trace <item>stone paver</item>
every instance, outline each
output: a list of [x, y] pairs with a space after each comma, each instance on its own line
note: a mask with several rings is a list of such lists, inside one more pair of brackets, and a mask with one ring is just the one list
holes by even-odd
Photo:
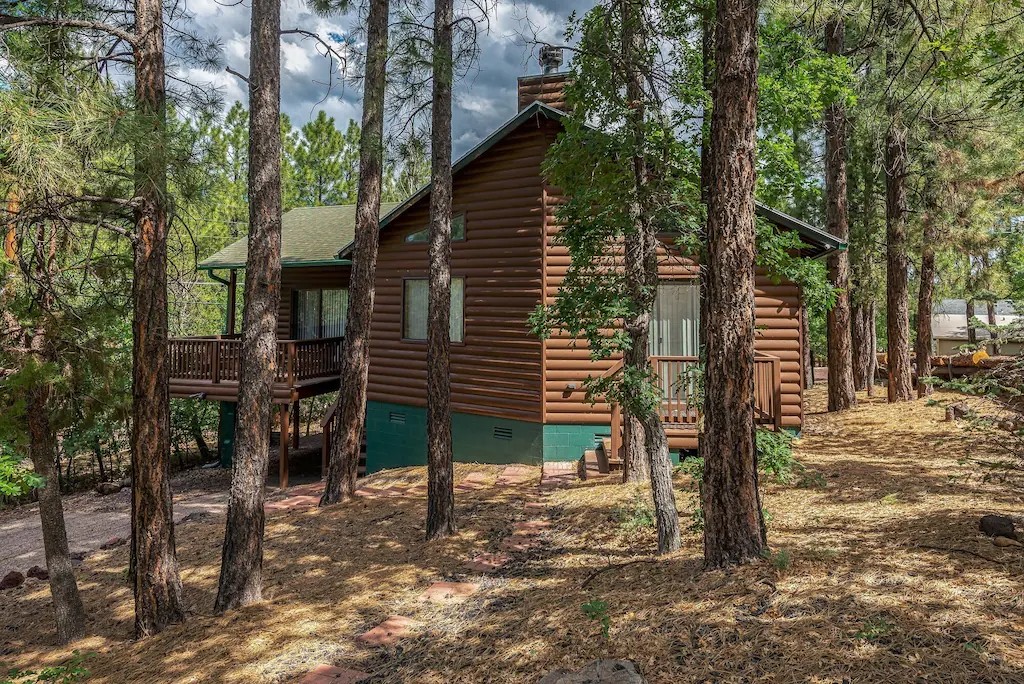
[[524, 511], [528, 512], [541, 513], [546, 512], [548, 507], [546, 503], [538, 501], [533, 501], [529, 502], [526, 502], [523, 507]]
[[410, 618], [402, 616], [391, 616], [379, 625], [358, 636], [357, 640], [368, 646], [377, 647], [384, 647], [391, 646], [411, 634], [413, 630], [419, 623]]
[[529, 536], [538, 535], [551, 527], [551, 522], [544, 520], [529, 520], [531, 521], [518, 522], [513, 525], [514, 536]]
[[482, 553], [465, 562], [462, 567], [472, 572], [485, 573], [492, 573], [499, 570], [511, 561], [511, 556], [501, 553]]
[[533, 469], [521, 466], [507, 466], [501, 473], [496, 483], [497, 487], [511, 485], [524, 484], [536, 479]]
[[535, 535], [518, 535], [518, 534], [504, 538], [500, 544], [502, 550], [513, 552], [523, 552], [531, 550], [540, 546], [540, 542]]
[[479, 584], [462, 582], [436, 582], [432, 584], [420, 595], [419, 600], [435, 603], [443, 603], [460, 602], [465, 600], [479, 589]]
[[368, 680], [371, 676], [371, 674], [355, 670], [327, 665], [318, 665], [300, 680], [298, 684], [354, 684]]

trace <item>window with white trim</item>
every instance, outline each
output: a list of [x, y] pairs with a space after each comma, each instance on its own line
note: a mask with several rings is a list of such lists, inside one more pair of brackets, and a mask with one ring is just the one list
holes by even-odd
[[[403, 284], [403, 328], [402, 335], [405, 340], [421, 341], [427, 339], [428, 295], [428, 280], [424, 278], [407, 278]], [[464, 325], [464, 278], [454, 276], [451, 280], [450, 338], [451, 342], [462, 342]]]

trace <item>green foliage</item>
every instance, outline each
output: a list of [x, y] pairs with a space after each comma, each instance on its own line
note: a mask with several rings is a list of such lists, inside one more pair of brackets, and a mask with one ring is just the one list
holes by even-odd
[[8, 451], [5, 445], [0, 445], [0, 495], [8, 497], [17, 497], [25, 494], [35, 488], [41, 487], [45, 483], [44, 479], [35, 474], [31, 469], [25, 467], [22, 461]]
[[896, 626], [883, 616], [876, 616], [866, 619], [861, 627], [854, 635], [856, 639], [864, 641], [873, 642], [883, 640], [895, 631]]
[[71, 684], [87, 679], [90, 673], [84, 665], [87, 659], [93, 655], [92, 653], [81, 653], [75, 649], [72, 657], [60, 665], [34, 670], [8, 669], [5, 674], [1, 674], [0, 684]]
[[790, 552], [784, 548], [774, 551], [765, 550], [764, 554], [771, 564], [774, 569], [781, 574], [788, 570], [791, 567], [792, 559]]
[[792, 445], [793, 437], [788, 431], [777, 431], [765, 429], [758, 429], [755, 435], [759, 469], [777, 482], [784, 483], [790, 481], [795, 462], [793, 458]]
[[618, 523], [619, 529], [624, 535], [631, 536], [647, 530], [655, 529], [656, 525], [655, 511], [647, 495], [637, 493], [629, 503], [623, 506], [616, 507], [613, 513], [614, 520]]
[[611, 624], [611, 619], [608, 603], [596, 597], [581, 605], [582, 612], [592, 621], [597, 621], [600, 623], [602, 636], [607, 640], [609, 636]]

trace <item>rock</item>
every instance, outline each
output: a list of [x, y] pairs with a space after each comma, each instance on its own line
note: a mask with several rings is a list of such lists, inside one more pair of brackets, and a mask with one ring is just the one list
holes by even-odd
[[49, 575], [47, 569], [37, 565], [30, 568], [27, 572], [27, 576], [30, 577], [41, 580], [49, 580]]
[[95, 486], [95, 492], [101, 496], [105, 496], [119, 493], [122, 488], [122, 484], [119, 482], [101, 482]]
[[563, 670], [552, 671], [539, 680], [537, 684], [646, 684], [646, 680], [637, 671], [633, 663], [629, 661], [619, 660], [597, 660], [590, 663], [576, 673]]
[[993, 539], [993, 544], [998, 547], [1019, 547], [1024, 546], [1018, 540], [1002, 536], [995, 536]]
[[25, 577], [20, 571], [10, 571], [0, 582], [0, 590], [5, 590], [15, 588], [22, 585], [25, 581]]
[[115, 536], [111, 538], [106, 542], [100, 546], [100, 549], [105, 550], [112, 549], [123, 545], [127, 543], [127, 540], [124, 538]]
[[1005, 516], [993, 515], [986, 515], [981, 518], [979, 525], [979, 530], [989, 537], [1004, 537], [1013, 540], [1018, 539], [1013, 520]]
[[193, 522], [206, 522], [215, 516], [210, 511], [195, 511], [183, 517], [178, 523], [178, 525]]

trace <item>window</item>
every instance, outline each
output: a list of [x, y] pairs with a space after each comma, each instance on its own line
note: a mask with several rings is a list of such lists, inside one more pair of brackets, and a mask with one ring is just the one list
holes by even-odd
[[[459, 241], [465, 239], [465, 214], [458, 214], [453, 216], [451, 224], [451, 241]], [[427, 243], [429, 240], [429, 233], [430, 227], [429, 226], [411, 234], [406, 237], [406, 243]]]
[[700, 301], [700, 287], [696, 279], [685, 281], [663, 281], [658, 285], [649, 337], [649, 354], [656, 356], [695, 356], [699, 355]]
[[[424, 278], [411, 278], [404, 281], [403, 304], [403, 338], [407, 340], [427, 340], [428, 293], [428, 280]], [[451, 342], [462, 342], [464, 321], [464, 278], [454, 276], [451, 281], [450, 338]]]
[[348, 289], [329, 289], [327, 290], [298, 290], [296, 294], [296, 322], [295, 331], [297, 339], [312, 339], [344, 336], [348, 305]]

